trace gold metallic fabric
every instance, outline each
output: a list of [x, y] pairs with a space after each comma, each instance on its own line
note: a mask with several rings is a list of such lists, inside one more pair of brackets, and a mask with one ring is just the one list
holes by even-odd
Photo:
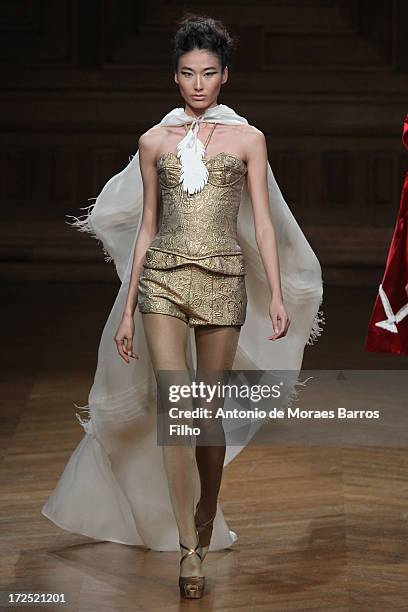
[[191, 263], [195, 263], [199, 267], [219, 272], [224, 274], [241, 275], [245, 275], [245, 264], [243, 254], [231, 255], [216, 255], [200, 258], [189, 257], [157, 250], [153, 249], [149, 249], [146, 254], [143, 266], [154, 269], [167, 269]]
[[158, 234], [149, 245], [145, 260], [146, 266], [163, 269], [195, 261], [202, 267], [227, 274], [246, 274], [242, 250], [237, 237], [237, 219], [247, 168], [245, 162], [232, 154], [220, 153], [204, 160], [209, 173], [208, 181], [201, 191], [190, 195], [182, 190], [181, 177], [181, 163], [174, 153], [165, 153], [158, 158], [157, 169], [161, 192], [162, 205], [160, 209]]
[[247, 303], [247, 296], [244, 275], [227, 275], [202, 268], [193, 263], [165, 270], [153, 269], [144, 267], [139, 280], [138, 291], [138, 305], [140, 313], [159, 313], [171, 315], [179, 318], [186, 322], [190, 327], [209, 324], [224, 325], [243, 325], [246, 317]]
[[158, 159], [157, 166], [162, 198], [159, 221], [159, 232], [147, 249], [138, 286], [138, 306], [141, 313], [162, 313], [180, 318], [190, 326], [213, 324], [220, 325], [243, 325], [246, 317], [247, 300], [244, 257], [237, 236], [237, 222], [242, 190], [247, 170], [245, 162], [231, 154], [221, 153], [204, 160], [209, 172], [208, 182], [201, 191], [191, 195], [183, 191], [181, 183], [181, 163], [174, 153], [165, 153]]

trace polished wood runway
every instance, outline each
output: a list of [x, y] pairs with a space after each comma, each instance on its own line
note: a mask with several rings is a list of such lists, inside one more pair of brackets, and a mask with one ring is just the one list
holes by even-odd
[[[406, 448], [314, 446], [248, 446], [225, 470], [220, 499], [230, 527], [240, 536], [238, 542], [228, 550], [208, 554], [204, 565], [207, 578], [206, 596], [200, 601], [180, 601], [177, 584], [179, 555], [94, 540], [66, 532], [40, 515], [40, 510], [83, 432], [73, 415], [73, 403], [85, 404], [93, 378], [100, 333], [117, 291], [114, 284], [51, 284], [3, 285], [0, 291], [3, 307], [2, 421], [1, 506], [1, 597], [14, 592], [65, 593], [66, 609], [82, 611], [145, 611], [190, 609], [228, 612], [234, 610], [261, 612], [325, 611], [402, 611], [408, 609], [408, 457]], [[407, 369], [408, 358], [381, 354], [364, 354], [362, 346], [374, 297], [374, 290], [326, 287], [324, 310], [327, 323], [322, 338], [305, 352], [304, 369]], [[40, 610], [62, 610], [62, 605], [44, 603]], [[26, 604], [19, 609], [35, 609]]]

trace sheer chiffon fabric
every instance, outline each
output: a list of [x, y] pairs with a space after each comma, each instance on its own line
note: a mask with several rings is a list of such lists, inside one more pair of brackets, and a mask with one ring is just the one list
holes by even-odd
[[[140, 312], [136, 307], [134, 349], [141, 357], [126, 364], [119, 356], [113, 339], [120, 322], [128, 291], [136, 239], [140, 227], [143, 202], [143, 188], [138, 150], [127, 166], [108, 181], [83, 218], [74, 218], [73, 226], [101, 241], [107, 262], [113, 260], [121, 285], [101, 336], [94, 380], [86, 405], [76, 414], [86, 433], [71, 456], [54, 490], [42, 508], [42, 514], [64, 529], [100, 540], [112, 541], [130, 545], [144, 545], [155, 550], [179, 550], [177, 526], [173, 515], [161, 449], [156, 443], [156, 382], [147, 347]], [[287, 336], [274, 342], [266, 339], [273, 333], [269, 310], [271, 296], [260, 255], [256, 244], [251, 199], [245, 184], [238, 219], [238, 237], [245, 259], [248, 302], [246, 321], [242, 327], [233, 370], [258, 370], [260, 383], [266, 371], [287, 369], [299, 375], [306, 344], [312, 344], [321, 333], [324, 320], [319, 310], [323, 294], [320, 264], [284, 199], [268, 162], [267, 171], [270, 210], [277, 238], [284, 304], [291, 321]], [[233, 425], [226, 427], [226, 466], [246, 446], [263, 422], [250, 419], [239, 423], [240, 439]], [[237, 534], [230, 530], [218, 502], [210, 551], [228, 547], [237, 540]], [[220, 104], [207, 110], [201, 120], [228, 124], [249, 123], [228, 106]], [[158, 125], [180, 125], [194, 120], [181, 107], [169, 112]], [[196, 366], [194, 330], [190, 328], [187, 354], [189, 370], [193, 373]], [[233, 398], [226, 398], [224, 408], [229, 411], [240, 407]], [[196, 503], [201, 495], [198, 470], [196, 476]], [[294, 394], [288, 394], [288, 404]]]

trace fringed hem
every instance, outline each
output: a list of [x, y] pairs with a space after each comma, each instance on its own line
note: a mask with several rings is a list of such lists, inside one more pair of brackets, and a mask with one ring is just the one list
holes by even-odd
[[323, 327], [326, 323], [324, 315], [323, 310], [319, 310], [316, 315], [313, 322], [311, 330], [310, 335], [306, 344], [307, 345], [314, 345], [316, 342], [318, 337], [322, 335]]
[[[72, 227], [81, 232], [85, 232], [98, 241], [101, 245], [104, 255], [104, 259], [107, 263], [114, 262], [113, 258], [106, 248], [103, 242], [100, 238], [96, 233], [92, 225], [91, 217], [93, 209], [96, 203], [96, 201], [94, 203], [88, 206], [80, 208], [80, 210], [87, 210], [87, 212], [77, 218], [73, 215], [64, 215], [75, 220], [71, 222], [67, 221], [64, 222]], [[89, 200], [95, 199], [97, 198], [89, 198]]]
[[301, 386], [305, 387], [308, 380], [314, 377], [311, 376], [309, 377], [303, 381], [297, 380], [297, 381], [289, 392], [287, 402], [285, 407], [288, 408], [292, 408], [294, 403], [294, 402], [298, 400], [299, 392], [299, 390], [295, 387], [300, 386]]
[[89, 406], [89, 404], [83, 406], [79, 406], [75, 404], [74, 404], [78, 409], [85, 413], [88, 418], [82, 418], [80, 414], [77, 412], [75, 413], [78, 420], [80, 424], [83, 428], [85, 432], [93, 436], [93, 432], [91, 416]]

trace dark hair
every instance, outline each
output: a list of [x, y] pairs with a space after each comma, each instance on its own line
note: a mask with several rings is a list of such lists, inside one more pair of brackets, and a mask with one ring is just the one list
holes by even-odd
[[220, 61], [222, 71], [226, 66], [230, 67], [231, 61], [231, 54], [235, 45], [236, 39], [230, 35], [225, 26], [222, 22], [205, 15], [200, 15], [193, 13], [186, 13], [177, 24], [178, 28], [174, 36], [173, 65], [173, 70], [177, 72], [178, 62], [181, 55], [194, 49], [205, 49], [217, 55]]

